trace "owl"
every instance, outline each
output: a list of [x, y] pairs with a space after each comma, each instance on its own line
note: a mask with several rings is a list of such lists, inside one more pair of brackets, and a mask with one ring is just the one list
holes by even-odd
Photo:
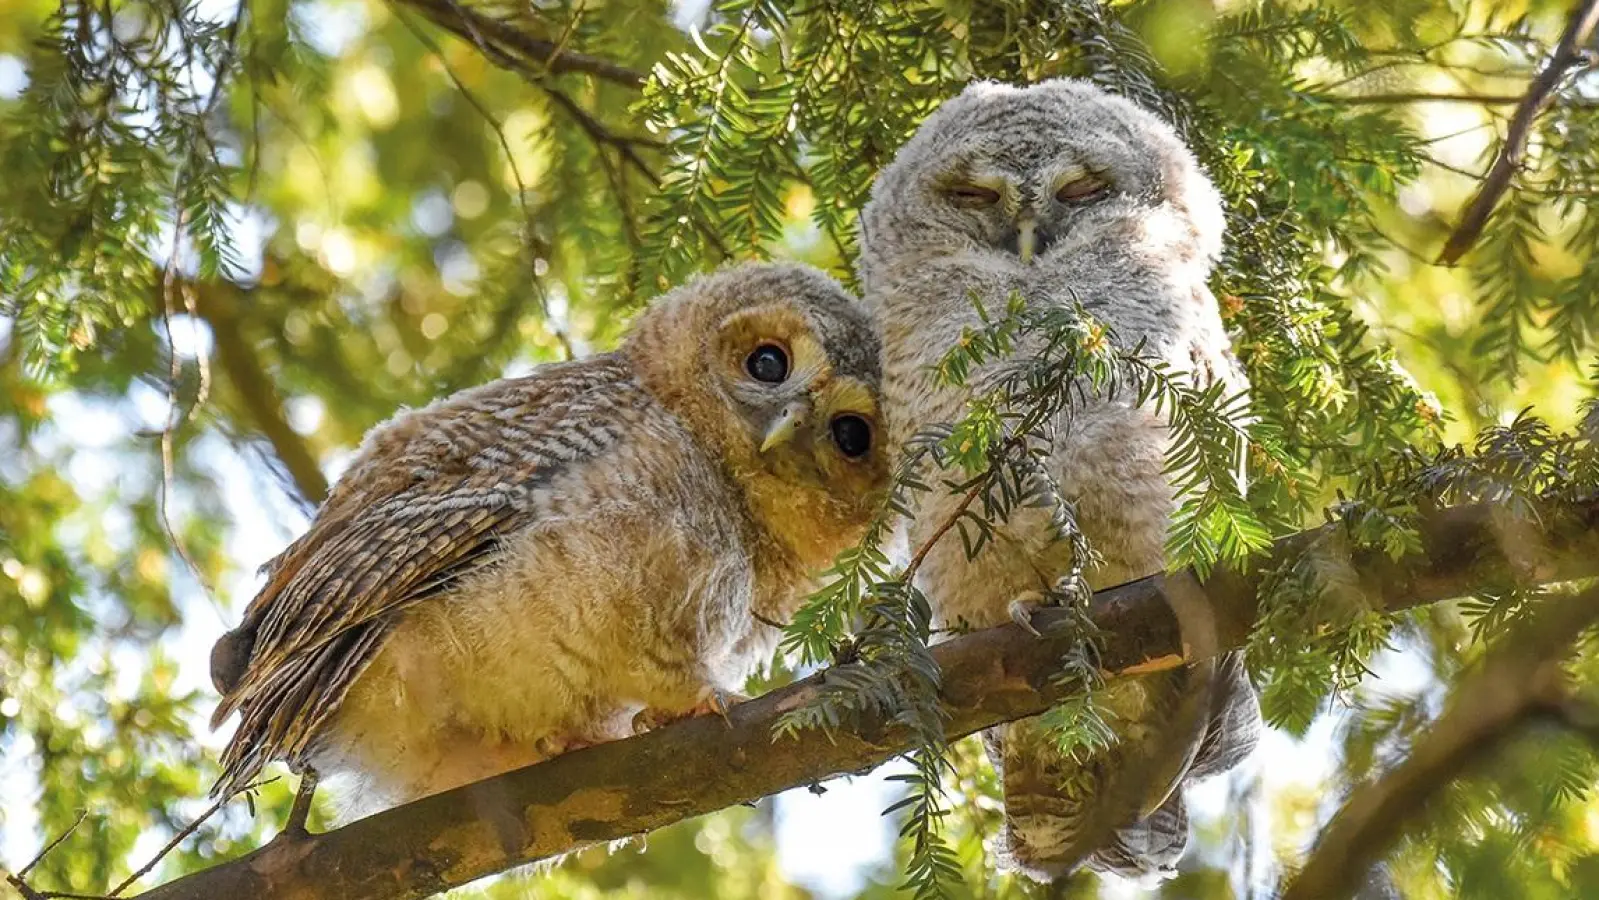
[[339, 775], [362, 808], [409, 801], [589, 744], [629, 736], [638, 727], [717, 709], [776, 648], [778, 628], [807, 592], [811, 574], [861, 537], [888, 477], [879, 413], [879, 343], [861, 307], [828, 277], [804, 266], [752, 264], [719, 271], [673, 290], [642, 314], [619, 350], [469, 389], [375, 427], [305, 534], [265, 566], [266, 584], [212, 654], [212, 677], [223, 697], [212, 726], [240, 712], [215, 793], [232, 792], [275, 758], [314, 776]]
[[[879, 318], [890, 444], [899, 445], [923, 426], [958, 421], [971, 392], [939, 383], [932, 365], [970, 329], [982, 327], [973, 299], [998, 316], [1016, 295], [1037, 309], [1080, 303], [1129, 346], [1143, 341], [1144, 351], [1205, 384], [1220, 378], [1231, 395], [1247, 389], [1246, 378], [1230, 352], [1219, 309], [1205, 282], [1222, 245], [1224, 222], [1219, 196], [1174, 131], [1145, 110], [1083, 82], [1056, 79], [1024, 88], [977, 82], [932, 114], [877, 179], [862, 217], [859, 268], [868, 308]], [[1181, 782], [1232, 767], [1252, 750], [1260, 726], [1258, 701], [1238, 658], [1228, 657], [1112, 685], [1097, 698], [1120, 740], [1111, 751], [1081, 761], [1059, 755], [1036, 719], [1012, 723], [984, 734], [991, 757], [1002, 777], [1006, 816], [999, 846], [1002, 864], [1040, 879], [1059, 877], [1080, 865], [1133, 877], [1169, 873], [1187, 845], [1187, 823]], [[1166, 418], [1124, 396], [1089, 396], [1062, 416], [1047, 465], [1101, 561], [1088, 575], [1096, 590], [1159, 572], [1176, 497], [1164, 469], [1170, 431]], [[959, 542], [936, 543], [917, 573], [940, 625], [989, 626], [1020, 618], [1072, 567], [1070, 546], [1055, 538], [1046, 510], [1021, 509], [970, 562]], [[908, 527], [909, 546], [920, 547], [960, 500], [937, 491], [924, 495]], [[980, 392], [985, 372], [969, 381]]]

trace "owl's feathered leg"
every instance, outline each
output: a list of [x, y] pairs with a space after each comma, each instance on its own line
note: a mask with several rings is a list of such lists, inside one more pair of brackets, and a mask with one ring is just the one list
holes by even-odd
[[[1174, 832], [1178, 823], [1187, 821], [1168, 808], [1182, 773], [1190, 766], [1207, 722], [1212, 663], [1202, 662], [1191, 667], [1154, 673], [1106, 687], [1094, 699], [1119, 741], [1109, 749], [1090, 756], [1062, 755], [1038, 719], [1019, 720], [984, 733], [987, 746], [1002, 779], [1007, 817], [999, 851], [1005, 863], [1037, 880], [1050, 881], [1089, 863], [1096, 850], [1122, 848], [1117, 873], [1131, 876], [1169, 872], [1187, 841], [1186, 825]], [[1142, 847], [1158, 852], [1140, 856]]]
[[[1128, 707], [1126, 699], [1099, 698], [1123, 743], [1079, 765], [1035, 746], [1038, 736], [1028, 732], [1025, 722], [991, 730], [984, 735], [1005, 787], [1008, 817], [1002, 848], [1007, 861], [1040, 881], [1064, 877], [1080, 866], [1148, 884], [1172, 875], [1185, 850], [1188, 836], [1184, 785], [1229, 771], [1253, 751], [1262, 727], [1258, 699], [1239, 653], [1227, 653], [1215, 662], [1212, 674], [1187, 670], [1188, 678], [1166, 678], [1185, 670], [1138, 679], [1137, 694], [1145, 702], [1161, 696], [1185, 698], [1169, 716], [1148, 717], [1130, 732], [1115, 710]], [[1151, 785], [1168, 784], [1187, 769], [1163, 802], [1148, 793]], [[1188, 741], [1181, 737], [1195, 727], [1203, 729]], [[1208, 691], [1195, 680], [1209, 682]]]
[[1188, 837], [1188, 817], [1183, 794], [1178, 790], [1152, 813], [1130, 826], [1117, 830], [1110, 843], [1093, 853], [1083, 864], [1092, 871], [1115, 874], [1149, 887], [1176, 874], [1176, 867], [1186, 849]]
[[1113, 874], [1151, 886], [1151, 882], [1173, 875], [1186, 847], [1188, 823], [1182, 786], [1231, 770], [1253, 751], [1263, 726], [1257, 696], [1243, 664], [1242, 653], [1227, 653], [1217, 662], [1210, 693], [1211, 700], [1204, 733], [1189, 769], [1174, 793], [1151, 814], [1126, 827], [1117, 830], [1111, 842], [1092, 854], [1083, 865], [1090, 870]]

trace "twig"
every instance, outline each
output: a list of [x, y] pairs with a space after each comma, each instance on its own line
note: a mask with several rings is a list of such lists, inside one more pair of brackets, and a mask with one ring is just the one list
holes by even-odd
[[[185, 408], [179, 396], [183, 366], [178, 354], [173, 325], [176, 309], [175, 296], [182, 292], [193, 331], [196, 313], [192, 288], [178, 283], [178, 265], [187, 218], [183, 195], [192, 174], [186, 157], [175, 172], [172, 201], [175, 212], [169, 254], [162, 273], [162, 322], [168, 345], [168, 416], [158, 438], [162, 474], [158, 500], [158, 518], [171, 546], [185, 564], [216, 614], [225, 622], [227, 617], [208, 578], [173, 525], [170, 510], [170, 503], [176, 478], [174, 444], [178, 432], [207, 401], [212, 381], [208, 355], [196, 347], [199, 382], [194, 400]], [[206, 123], [220, 98], [237, 54], [240, 26], [249, 12], [248, 0], [242, 0], [226, 30], [224, 47], [217, 64], [211, 89], [197, 119], [203, 141]]]
[[25, 900], [47, 900], [52, 895], [46, 892], [42, 892], [32, 887], [26, 882], [24, 877], [69, 837], [86, 819], [87, 809], [79, 813], [75, 821], [58, 836], [41, 849], [28, 863], [14, 873], [2, 870], [6, 883], [10, 884]]
[[978, 483], [968, 491], [954, 509], [916, 551], [905, 568], [901, 578], [907, 584], [913, 580], [915, 574], [933, 548], [958, 522], [965, 512], [988, 484], [989, 477], [986, 472]]
[[150, 871], [166, 856], [184, 840], [191, 835], [206, 821], [218, 812], [223, 806], [242, 793], [253, 790], [276, 781], [278, 777], [272, 777], [246, 786], [214, 802], [198, 817], [184, 827], [145, 864], [110, 891], [108, 897], [115, 898]]
[[1509, 105], [1519, 103], [1523, 98], [1519, 95], [1503, 95], [1464, 93], [1393, 92], [1386, 93], [1338, 95], [1318, 94], [1313, 96], [1317, 101], [1349, 105], [1395, 105], [1415, 103], [1459, 103], [1483, 105]]
[[270, 444], [304, 499], [316, 505], [327, 497], [328, 484], [311, 449], [286, 418], [281, 397], [243, 334], [237, 299], [230, 292], [231, 288], [215, 284], [198, 297], [197, 312], [211, 327], [217, 360], [247, 413]]
[[553, 74], [552, 67], [565, 50], [569, 42], [576, 31], [586, 10], [584, 0], [578, 0], [560, 34], [554, 43], [550, 54], [544, 65], [544, 75]]
[[1459, 224], [1448, 239], [1438, 258], [1440, 265], [1454, 265], [1475, 244], [1502, 196], [1509, 188], [1522, 159], [1534, 122], [1544, 109], [1561, 82], [1571, 70], [1594, 65], [1591, 52], [1583, 49], [1599, 23], [1599, 0], [1584, 0], [1576, 8], [1548, 64], [1534, 79], [1527, 94], [1522, 98], [1508, 127], [1504, 141], [1480, 189], [1468, 204]]
[[24, 881], [13, 873], [0, 869], [0, 874], [4, 875], [5, 881], [25, 900], [45, 900], [38, 892], [33, 889]]
[[1599, 588], [1577, 594], [1544, 601], [1545, 606], [1489, 653], [1481, 668], [1454, 688], [1450, 707], [1415, 745], [1407, 759], [1378, 780], [1359, 787], [1323, 831], [1307, 863], [1285, 891], [1280, 900], [1334, 900], [1354, 894], [1362, 876], [1399, 835], [1403, 823], [1434, 794], [1520, 734], [1525, 723], [1562, 709], [1568, 692], [1560, 663], [1579, 633], [1599, 616]]
[[978, 476], [977, 482], [962, 498], [955, 508], [913, 554], [900, 578], [906, 584], [911, 583], [915, 574], [935, 545], [954, 527], [976, 499], [992, 482], [998, 467], [998, 459], [1025, 442], [1025, 438], [1019, 434], [1008, 439], [995, 453], [995, 461]]
[[[563, 92], [544, 81], [529, 81], [544, 92], [550, 100], [566, 112], [597, 145], [615, 147], [621, 159], [645, 177], [651, 185], [659, 186], [660, 178], [637, 153], [635, 146], [644, 146], [656, 149], [665, 148], [663, 143], [649, 139], [616, 135]], [[692, 220], [694, 226], [723, 259], [732, 258], [732, 253], [719, 234], [696, 215]]]
[[87, 816], [87, 810], [82, 810], [74, 823], [38, 852], [31, 860], [15, 873], [16, 878], [23, 878], [34, 868], [50, 853], [63, 842], [80, 826]]
[[[531, 246], [535, 232], [532, 212], [527, 200], [528, 188], [508, 138], [500, 121], [461, 79], [445, 57], [438, 45], [408, 16], [397, 10], [400, 21], [438, 60], [449, 78], [468, 103], [489, 125], [496, 137], [511, 171], [523, 220], [524, 246]], [[575, 359], [575, 352], [567, 331], [552, 321], [546, 292], [536, 273], [536, 255], [530, 251], [526, 261], [529, 277], [540, 313], [561, 349], [565, 360]], [[482, 45], [480, 36], [473, 30], [472, 37], [488, 53], [487, 47]], [[457, 6], [457, 10], [464, 15], [466, 11]]]
[[[459, 6], [451, 0], [393, 0], [393, 2], [413, 7], [441, 27], [480, 46], [489, 41], [502, 50], [501, 60], [514, 63], [514, 67], [528, 75], [582, 73], [634, 89], [642, 88], [647, 78], [644, 73], [602, 58], [566, 49], [557, 43], [533, 37], [511, 24]], [[536, 69], [531, 62], [540, 63]]]
[[751, 616], [757, 621], [779, 631], [786, 631], [788, 626], [784, 623], [775, 620], [756, 611], [751, 610]]

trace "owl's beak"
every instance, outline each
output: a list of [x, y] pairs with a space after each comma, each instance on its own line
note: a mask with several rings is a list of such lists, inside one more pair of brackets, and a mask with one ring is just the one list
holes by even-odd
[[1033, 260], [1037, 246], [1037, 238], [1036, 221], [1031, 218], [1025, 218], [1017, 223], [1017, 246], [1018, 254], [1022, 263], [1027, 264]]
[[770, 422], [764, 434], [759, 450], [764, 453], [791, 440], [809, 416], [812, 410], [811, 403], [807, 400], [797, 400], [785, 406]]

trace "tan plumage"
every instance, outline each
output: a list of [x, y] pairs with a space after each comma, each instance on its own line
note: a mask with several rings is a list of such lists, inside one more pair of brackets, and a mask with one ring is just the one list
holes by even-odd
[[[639, 712], [650, 722], [694, 712], [716, 691], [733, 691], [773, 650], [778, 632], [756, 618], [785, 619], [807, 591], [807, 576], [859, 537], [887, 475], [883, 452], [876, 439], [860, 454], [861, 422], [875, 438], [878, 366], [875, 340], [864, 316], [831, 279], [801, 266], [755, 265], [721, 271], [675, 290], [643, 314], [621, 350], [462, 392], [375, 428], [306, 533], [267, 566], [267, 583], [213, 653], [213, 678], [224, 695], [213, 724], [241, 712], [216, 791], [232, 790], [276, 758], [326, 774], [354, 775], [362, 805], [411, 799], [546, 757], [574, 745], [626, 736]], [[750, 355], [775, 345], [789, 364], [780, 383], [756, 379]]]

